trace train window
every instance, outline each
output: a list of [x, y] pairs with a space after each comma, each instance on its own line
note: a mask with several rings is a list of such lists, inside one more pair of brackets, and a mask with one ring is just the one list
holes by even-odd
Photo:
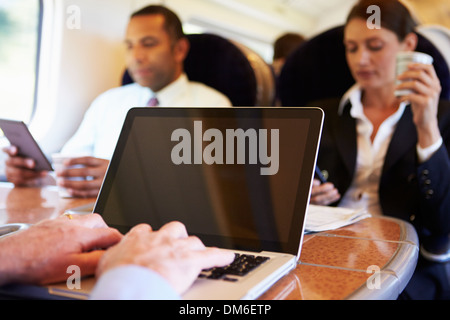
[[2, 0], [0, 3], [0, 56], [0, 117], [21, 120], [25, 122], [29, 122], [34, 111], [39, 49], [40, 30], [42, 11], [42, 0]]

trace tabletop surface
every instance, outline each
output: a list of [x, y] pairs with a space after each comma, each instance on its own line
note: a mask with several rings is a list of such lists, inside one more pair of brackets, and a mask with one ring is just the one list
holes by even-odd
[[[268, 300], [279, 299], [287, 300], [310, 299], [395, 299], [407, 284], [414, 270], [418, 256], [418, 242], [416, 233], [410, 224], [401, 220], [384, 217], [371, 217], [341, 229], [305, 235], [300, 258], [297, 267], [281, 279], [259, 298]], [[54, 218], [62, 214], [67, 210], [94, 202], [96, 198], [78, 199], [70, 199], [60, 198], [56, 187], [34, 188], [14, 188], [10, 183], [0, 183], [0, 225], [10, 223], [35, 223], [43, 219]]]

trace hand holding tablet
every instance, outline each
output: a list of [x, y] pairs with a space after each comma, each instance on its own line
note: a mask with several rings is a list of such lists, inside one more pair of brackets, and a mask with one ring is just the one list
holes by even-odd
[[6, 137], [9, 141], [11, 145], [16, 147], [18, 150], [17, 156], [34, 160], [34, 171], [52, 171], [53, 169], [49, 161], [31, 134], [26, 124], [21, 121], [17, 121], [11, 120], [0, 119], [0, 127]]

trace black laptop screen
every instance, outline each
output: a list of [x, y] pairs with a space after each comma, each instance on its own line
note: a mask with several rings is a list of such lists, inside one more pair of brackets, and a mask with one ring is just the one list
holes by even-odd
[[303, 227], [304, 218], [321, 129], [322, 113], [320, 109], [292, 108], [150, 108], [131, 110], [127, 117], [94, 211], [102, 214], [107, 224], [125, 232], [138, 223], [148, 223], [156, 230], [166, 223], [174, 220], [183, 222], [190, 234], [196, 235], [208, 246], [245, 250], [265, 250], [297, 253]]

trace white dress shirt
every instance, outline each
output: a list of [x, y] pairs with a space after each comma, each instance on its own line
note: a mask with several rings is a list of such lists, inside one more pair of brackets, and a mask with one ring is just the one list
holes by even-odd
[[[365, 209], [373, 215], [381, 215], [382, 211], [379, 201], [379, 184], [387, 150], [396, 127], [406, 108], [408, 102], [402, 102], [396, 112], [383, 121], [379, 128], [372, 143], [371, 138], [373, 130], [373, 125], [365, 115], [361, 99], [362, 92], [358, 85], [354, 85], [344, 96], [340, 104], [340, 113], [345, 104], [350, 100], [351, 106], [350, 115], [356, 119], [357, 145], [356, 171], [352, 183], [340, 202], [339, 206], [343, 207], [359, 209]], [[417, 145], [417, 152], [419, 157], [419, 161], [423, 162], [429, 159], [442, 143], [442, 139], [424, 150]]]
[[[114, 150], [127, 113], [131, 108], [138, 107], [145, 107], [147, 103], [155, 94], [147, 87], [143, 87], [136, 83], [108, 90], [95, 99], [86, 113], [82, 122], [79, 128], [72, 138], [67, 142], [60, 153], [71, 155], [90, 155], [98, 158], [111, 159]], [[231, 103], [226, 96], [212, 88], [200, 83], [189, 81], [186, 74], [182, 74], [176, 81], [156, 93], [156, 96], [159, 102], [159, 107], [208, 107], [231, 106]]]
[[126, 265], [117, 267], [108, 271], [99, 278], [90, 296], [90, 300], [179, 300], [180, 297], [164, 278], [155, 272], [143, 267], [134, 265]]

